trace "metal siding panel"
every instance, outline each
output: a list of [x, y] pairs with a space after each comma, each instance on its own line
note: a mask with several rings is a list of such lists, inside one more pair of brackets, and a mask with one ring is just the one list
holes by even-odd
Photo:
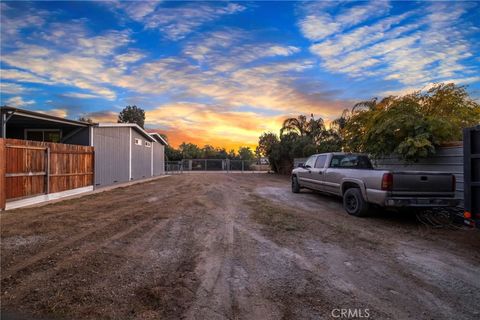
[[129, 128], [94, 127], [93, 132], [93, 142], [95, 149], [95, 184], [97, 185], [104, 186], [111, 185], [117, 182], [125, 182], [129, 181], [128, 175], [129, 147]]
[[162, 144], [158, 143], [154, 143], [154, 174], [155, 176], [162, 175], [166, 172], [163, 171], [165, 170], [164, 165], [165, 167], [164, 160], [164, 151], [165, 147]]
[[[151, 148], [147, 148], [145, 145], [146, 140], [144, 136], [140, 134], [135, 130], [133, 128], [132, 133], [131, 143], [132, 151], [132, 179], [135, 180], [147, 178], [151, 176]], [[141, 139], [143, 145], [135, 145], [135, 138]]]
[[445, 147], [437, 149], [437, 153], [431, 157], [422, 159], [415, 163], [408, 163], [397, 158], [392, 157], [381, 159], [376, 161], [376, 167], [380, 169], [401, 170], [428, 171], [433, 171], [446, 172], [455, 174], [456, 180], [456, 197], [463, 199], [464, 197], [463, 191], [464, 189], [463, 183], [464, 179], [463, 166], [463, 147], [459, 146], [457, 147]]

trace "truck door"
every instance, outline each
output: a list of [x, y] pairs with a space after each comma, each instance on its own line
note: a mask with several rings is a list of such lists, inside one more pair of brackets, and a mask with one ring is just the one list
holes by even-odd
[[312, 156], [308, 158], [303, 167], [302, 170], [297, 173], [298, 178], [301, 185], [310, 188], [315, 188], [315, 184], [313, 183], [312, 182], [312, 170], [314, 167], [317, 156]]
[[341, 195], [340, 188], [340, 182], [347, 169], [344, 168], [346, 155], [333, 155], [330, 162], [327, 166], [326, 172], [324, 174], [324, 187], [325, 192], [327, 192], [338, 195]]
[[325, 168], [325, 164], [327, 159], [327, 155], [319, 155], [316, 160], [315, 163], [314, 167], [311, 169], [311, 173], [310, 173], [313, 185], [314, 184], [315, 189], [320, 191], [324, 191]]

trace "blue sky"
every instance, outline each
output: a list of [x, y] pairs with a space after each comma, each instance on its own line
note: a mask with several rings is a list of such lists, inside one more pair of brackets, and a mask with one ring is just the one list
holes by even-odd
[[288, 116], [313, 113], [329, 122], [358, 100], [425, 89], [437, 82], [453, 82], [467, 86], [474, 97], [480, 97], [480, 2], [396, 2], [379, 1], [357, 2], [346, 1], [332, 2], [253, 2], [186, 2], [148, 1], [126, 2], [70, 2], [1, 2], [1, 104], [42, 111], [71, 118], [87, 116], [97, 121], [115, 121], [119, 111], [126, 105], [136, 104], [147, 111], [146, 127], [166, 132], [174, 146], [184, 141], [230, 147], [256, 144], [259, 134], [265, 131], [277, 132], [283, 119]]

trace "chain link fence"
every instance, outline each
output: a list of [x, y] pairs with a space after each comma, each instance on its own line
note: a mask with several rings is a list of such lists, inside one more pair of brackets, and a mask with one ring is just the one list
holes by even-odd
[[241, 172], [266, 172], [270, 171], [270, 165], [258, 160], [241, 160], [219, 159], [186, 159], [178, 161], [167, 161], [165, 164], [165, 171], [169, 174], [175, 174], [187, 172], [223, 172], [231, 173]]

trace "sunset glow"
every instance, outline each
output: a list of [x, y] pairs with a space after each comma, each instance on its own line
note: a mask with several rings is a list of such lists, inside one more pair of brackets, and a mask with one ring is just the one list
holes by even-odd
[[329, 122], [359, 100], [405, 92], [426, 87], [435, 82], [454, 82], [468, 85], [474, 97], [479, 97], [480, 84], [478, 52], [480, 8], [476, 2], [389, 2], [381, 1], [336, 3], [330, 2], [182, 2], [149, 1], [138, 2], [2, 2], [1, 67], [1, 104], [44, 112], [74, 119], [84, 116], [100, 122], [116, 122], [118, 112], [127, 105], [136, 105], [146, 110], [146, 128], [167, 134], [170, 144], [177, 146], [184, 141], [236, 149], [240, 146], [255, 146], [261, 133], [267, 131], [278, 132], [284, 118], [301, 114], [313, 114]]

